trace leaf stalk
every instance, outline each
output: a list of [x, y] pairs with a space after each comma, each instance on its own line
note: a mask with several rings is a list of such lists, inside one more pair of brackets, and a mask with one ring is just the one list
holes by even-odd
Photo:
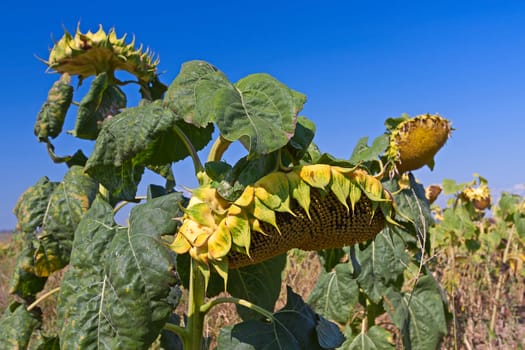
[[220, 161], [222, 158], [224, 154], [231, 144], [232, 142], [227, 140], [221, 135], [219, 135], [219, 136], [214, 142], [211, 149], [210, 150], [207, 161], [209, 162], [212, 161]]
[[195, 174], [199, 174], [198, 173], [203, 171], [204, 169], [197, 152], [193, 144], [186, 134], [176, 125], [173, 125], [173, 130], [180, 138], [186, 148], [189, 152], [194, 164]]
[[187, 343], [188, 333], [186, 329], [180, 326], [174, 324], [168, 323], [166, 323], [163, 328], [166, 330], [176, 334], [181, 340], [185, 345]]
[[248, 301], [244, 299], [232, 297], [222, 297], [213, 300], [203, 305], [202, 305], [200, 309], [201, 313], [206, 314], [212, 308], [217, 305], [224, 303], [232, 303], [246, 307], [264, 316], [268, 319], [273, 320], [273, 314], [267, 310]]
[[[115, 214], [128, 204], [132, 203], [136, 203], [132, 201], [123, 201], [118, 204], [117, 204], [113, 210], [114, 215]], [[147, 199], [147, 197], [145, 196], [139, 196], [135, 197], [136, 202]]]
[[31, 304], [28, 306], [27, 311], [30, 311], [36, 307], [39, 303], [56, 293], [60, 291], [60, 286], [49, 291], [41, 296]]

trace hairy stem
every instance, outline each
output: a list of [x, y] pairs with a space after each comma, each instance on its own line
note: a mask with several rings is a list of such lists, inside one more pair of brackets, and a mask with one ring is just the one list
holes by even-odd
[[[123, 201], [114, 207], [113, 212], [115, 214], [124, 207], [128, 204], [132, 203], [136, 203], [132, 201]], [[139, 196], [135, 197], [136, 202], [147, 199], [147, 197], [145, 196]]]
[[190, 281], [189, 290], [188, 313], [187, 311], [188, 316], [186, 328], [187, 335], [186, 339], [183, 338], [184, 350], [201, 350], [203, 333], [204, 319], [204, 313], [201, 312], [201, 306], [203, 305], [205, 296], [205, 279], [198, 267], [198, 262], [191, 258]]
[[176, 125], [175, 126], [174, 124], [173, 129], [178, 136], [179, 136], [186, 148], [189, 152], [194, 164], [194, 168], [196, 174], [203, 171], [204, 169], [196, 150], [191, 141], [185, 133]]
[[166, 323], [163, 328], [171, 332], [176, 334], [180, 338], [184, 345], [188, 342], [187, 337], [188, 339], [188, 333], [186, 329], [180, 326], [174, 324], [168, 323]]
[[219, 135], [219, 136], [215, 141], [210, 150], [207, 161], [219, 161], [221, 160], [223, 155], [229, 147], [230, 146], [232, 142], [227, 140], [221, 135]]
[[279, 149], [278, 151], [277, 164], [276, 170], [278, 171], [289, 172], [294, 167], [290, 167], [287, 165], [283, 164], [283, 149]]
[[54, 163], [64, 163], [69, 161], [73, 157], [69, 156], [58, 156], [55, 152], [55, 148], [53, 144], [48, 140], [46, 140], [46, 143], [48, 154]]
[[41, 296], [30, 305], [28, 306], [27, 311], [30, 311], [38, 305], [38, 304], [52, 295], [56, 293], [60, 290], [60, 286], [49, 291]]
[[374, 179], [375, 178], [379, 180], [382, 180], [386, 172], [386, 168], [381, 159], [378, 159], [377, 161], [379, 165], [380, 169], [378, 173], [379, 174], [374, 175]]
[[273, 319], [273, 314], [269, 311], [246, 300], [238, 298], [232, 297], [222, 297], [213, 300], [203, 305], [202, 305], [200, 309], [201, 313], [205, 314], [210, 311], [210, 309], [217, 305], [224, 303], [232, 303], [240, 305], [248, 308], [262, 315], [271, 320]]

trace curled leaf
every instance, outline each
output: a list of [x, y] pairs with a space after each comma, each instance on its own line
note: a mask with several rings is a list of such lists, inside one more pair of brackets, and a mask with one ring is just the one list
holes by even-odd
[[61, 75], [60, 79], [54, 83], [48, 94], [47, 100], [41, 108], [38, 114], [34, 129], [35, 136], [37, 136], [40, 141], [46, 141], [49, 137], [53, 138], [57, 137], [61, 132], [65, 118], [73, 97], [73, 87], [70, 85], [71, 77], [66, 73]]

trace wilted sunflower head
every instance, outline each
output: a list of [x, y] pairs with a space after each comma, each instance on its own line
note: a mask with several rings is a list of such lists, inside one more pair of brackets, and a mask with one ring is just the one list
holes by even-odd
[[467, 187], [460, 193], [460, 198], [467, 202], [471, 202], [475, 209], [480, 210], [488, 209], [491, 204], [491, 198], [490, 191], [488, 187], [484, 182], [477, 187]]
[[393, 161], [395, 171], [400, 174], [409, 171], [415, 170], [427, 165], [432, 169], [434, 164], [434, 157], [448, 139], [452, 130], [450, 121], [438, 115], [425, 114], [411, 118], [406, 115], [400, 118], [393, 119], [389, 119], [388, 123], [390, 124], [389, 130], [390, 136], [389, 145], [386, 154], [389, 160]]
[[437, 184], [433, 184], [426, 187], [425, 191], [425, 195], [430, 204], [434, 203], [437, 198], [442, 191], [443, 189], [441, 185]]
[[323, 164], [296, 166], [289, 171], [276, 171], [266, 175], [253, 184], [247, 186], [238, 198], [231, 203], [222, 199], [214, 188], [204, 185], [193, 191], [193, 196], [185, 210], [184, 220], [171, 245], [171, 249], [179, 254], [189, 253], [192, 258], [203, 266], [213, 265], [216, 271], [226, 280], [229, 268], [236, 268], [261, 262], [294, 248], [306, 250], [319, 250], [352, 245], [373, 239], [388, 223], [393, 224], [394, 203], [390, 193], [382, 186], [381, 182], [360, 168], [345, 168]]
[[45, 62], [51, 70], [61, 73], [68, 73], [72, 75], [77, 75], [80, 79], [106, 72], [112, 76], [114, 71], [123, 70], [135, 75], [141, 83], [147, 83], [154, 80], [159, 60], [153, 58], [153, 54], [147, 48], [144, 52], [141, 46], [135, 50], [135, 39], [128, 44], [125, 42], [126, 34], [119, 39], [113, 27], [106, 33], [101, 25], [96, 33], [89, 31], [83, 34], [78, 27], [74, 35], [66, 30], [61, 39], [57, 41], [51, 50], [48, 61]]

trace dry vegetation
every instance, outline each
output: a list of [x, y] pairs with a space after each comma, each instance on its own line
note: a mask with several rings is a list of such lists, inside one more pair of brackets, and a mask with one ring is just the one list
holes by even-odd
[[[450, 282], [450, 275], [446, 276], [442, 273], [448, 258], [444, 255], [437, 258], [435, 275], [446, 288], [446, 292], [453, 318], [449, 328], [449, 335], [445, 338], [441, 348], [446, 349], [482, 350], [487, 349], [501, 350], [516, 349], [525, 349], [525, 278], [514, 273], [512, 267], [505, 266], [501, 269], [502, 279], [500, 298], [495, 300], [495, 292], [499, 278], [487, 274], [487, 265], [470, 263], [461, 271], [455, 271], [455, 280], [460, 282], [451, 289]], [[289, 254], [288, 265], [283, 277], [285, 282], [281, 294], [282, 298], [276, 306], [276, 310], [284, 306], [285, 284], [292, 286], [293, 290], [306, 299], [314, 285], [321, 268], [322, 268], [315, 254], [298, 251], [293, 251]], [[9, 281], [14, 265], [18, 243], [2, 237], [0, 244], [0, 312], [4, 309], [13, 298], [8, 293]], [[206, 320], [205, 331], [212, 347], [216, 344], [216, 338], [221, 327], [240, 321], [233, 304], [223, 304], [212, 310]], [[43, 302], [41, 306], [43, 312], [45, 329], [52, 332], [56, 330], [55, 321], [56, 316], [54, 307], [56, 300], [56, 294]], [[44, 292], [57, 287], [63, 273], [56, 273], [49, 279]], [[493, 310], [496, 310], [494, 332], [489, 331]], [[179, 305], [182, 310], [185, 305]], [[183, 295], [182, 303], [186, 299]]]
[[525, 278], [514, 268], [505, 264], [499, 268], [498, 275], [489, 272], [495, 267], [493, 263], [502, 260], [495, 251], [489, 261], [483, 262], [466, 261], [463, 269], [443, 273], [447, 268], [447, 263], [450, 258], [445, 255], [438, 258], [438, 263], [435, 268], [437, 277], [445, 288], [450, 310], [453, 316], [449, 329], [449, 335], [444, 341], [442, 349], [488, 350], [493, 349], [525, 349]]
[[9, 290], [9, 282], [12, 271], [14, 267], [15, 259], [12, 249], [11, 239], [9, 235], [1, 233], [0, 236], [0, 310], [4, 310], [8, 304], [11, 298], [8, 292]]

